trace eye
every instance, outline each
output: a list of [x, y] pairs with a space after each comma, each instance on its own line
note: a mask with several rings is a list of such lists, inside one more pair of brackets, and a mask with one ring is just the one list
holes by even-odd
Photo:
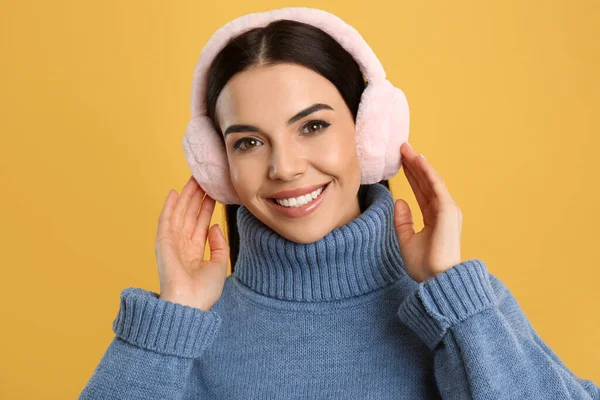
[[[314, 134], [330, 126], [331, 124], [322, 120], [312, 120], [305, 124], [302, 128], [302, 133], [310, 135]], [[263, 144], [256, 145], [257, 143], [261, 143], [260, 140], [253, 138], [242, 138], [233, 145], [234, 149], [242, 151], [246, 151], [250, 150], [255, 147], [258, 147]], [[308, 127], [309, 132], [305, 132]], [[250, 146], [245, 145], [247, 142]]]
[[241, 151], [246, 151], [251, 149], [254, 147], [258, 147], [256, 146], [247, 147], [245, 146], [241, 146], [245, 143], [255, 143], [260, 142], [260, 141], [254, 138], [244, 138], [237, 141], [234, 145], [234, 149], [237, 149]]
[[[313, 134], [330, 126], [331, 124], [321, 120], [312, 120], [303, 126], [302, 131], [303, 133], [308, 134]], [[305, 132], [303, 131], [307, 128], [312, 128], [317, 127], [319, 126], [321, 127], [313, 130], [314, 131]]]

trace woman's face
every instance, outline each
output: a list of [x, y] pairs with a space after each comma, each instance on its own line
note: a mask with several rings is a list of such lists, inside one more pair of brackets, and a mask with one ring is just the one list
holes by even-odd
[[[361, 214], [357, 197], [361, 178], [360, 167], [356, 149], [355, 127], [352, 114], [335, 86], [321, 75], [300, 65], [287, 63], [268, 67], [260, 66], [234, 75], [219, 95], [216, 106], [216, 117], [224, 137], [231, 177], [237, 195], [250, 212], [266, 225], [289, 240], [300, 243], [309, 243], [320, 239], [332, 230], [349, 222]], [[284, 193], [283, 198], [290, 199], [279, 205], [272, 200], [278, 192], [306, 188], [300, 193], [308, 193], [308, 197]], [[312, 191], [325, 184], [329, 186], [311, 202], [304, 203], [319, 193]], [[298, 117], [293, 117], [315, 104], [323, 106]]]

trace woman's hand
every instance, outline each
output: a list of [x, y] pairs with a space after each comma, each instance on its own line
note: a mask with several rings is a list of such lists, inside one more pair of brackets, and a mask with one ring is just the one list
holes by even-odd
[[443, 180], [427, 160], [418, 153], [406, 142], [401, 147], [401, 155], [403, 170], [412, 188], [422, 213], [424, 221], [424, 227], [421, 232], [415, 233], [412, 214], [407, 202], [401, 199], [395, 201], [394, 225], [397, 234], [405, 268], [410, 277], [418, 282], [422, 282], [439, 274], [460, 263], [460, 245], [462, 226], [462, 213], [448, 191]]
[[[209, 228], [210, 221], [216, 202], [203, 191], [192, 176], [185, 185], [180, 196], [173, 188], [169, 192], [159, 218], [155, 249], [158, 265], [160, 284], [160, 298], [169, 301], [209, 311], [221, 296], [227, 274], [230, 248], [219, 226], [216, 224]], [[210, 248], [210, 260], [203, 260], [207, 235]]]

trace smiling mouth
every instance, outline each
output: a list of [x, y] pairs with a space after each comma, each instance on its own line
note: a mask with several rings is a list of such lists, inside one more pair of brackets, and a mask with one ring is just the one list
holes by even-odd
[[[319, 198], [323, 192], [331, 182], [329, 182], [323, 186], [315, 191], [314, 191], [303, 196], [299, 196], [293, 199], [295, 200], [295, 204], [290, 205], [287, 198], [284, 204], [283, 202], [279, 202], [274, 198], [269, 198], [270, 201], [282, 207], [291, 208], [296, 208], [301, 207], [310, 203]], [[307, 195], [312, 198], [307, 202], [305, 199], [301, 205], [298, 201], [298, 197], [306, 198]], [[316, 194], [316, 197], [312, 197], [312, 196], [312, 192]], [[285, 203], [288, 203], [287, 206]]]

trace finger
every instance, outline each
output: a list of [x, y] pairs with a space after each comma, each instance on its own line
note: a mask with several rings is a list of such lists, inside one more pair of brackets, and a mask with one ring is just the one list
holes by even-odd
[[402, 154], [402, 158], [405, 162], [413, 176], [419, 183], [419, 187], [420, 187], [423, 194], [427, 199], [431, 199], [434, 195], [433, 191], [426, 182], [426, 177], [422, 170], [422, 168], [419, 164], [419, 160], [423, 157], [420, 157], [418, 151], [417, 153], [407, 141], [406, 143], [402, 145], [401, 150], [405, 152]]
[[453, 200], [445, 184], [443, 179], [437, 171], [433, 167], [430, 162], [423, 157], [419, 156], [417, 162], [422, 175], [424, 178], [423, 182], [424, 182], [427, 189], [429, 191], [435, 196], [443, 200]]
[[210, 222], [215, 206], [216, 201], [207, 194], [204, 197], [197, 220], [194, 231], [191, 238], [192, 242], [201, 243], [205, 243]]
[[414, 226], [414, 221], [410, 207], [406, 201], [402, 199], [396, 199], [394, 206], [394, 226], [396, 233], [398, 237], [402, 252], [404, 253], [403, 248], [404, 243], [409, 240], [411, 237], [415, 235]]
[[191, 198], [195, 191], [199, 189], [199, 186], [195, 180], [192, 175], [184, 186], [182, 190], [172, 215], [171, 224], [171, 228], [177, 231], [181, 230], [183, 223], [184, 216]]
[[420, 207], [423, 209], [431, 199], [426, 190], [424, 190], [424, 184], [422, 183], [422, 179], [418, 174], [418, 168], [414, 165], [416, 152], [412, 148], [409, 143], [406, 142], [401, 149], [404, 153], [401, 158], [402, 164], [404, 168], [404, 172], [412, 187]]
[[411, 170], [410, 170], [404, 166], [403, 170], [412, 189], [414, 193], [422, 213], [427, 206], [430, 200], [424, 195], [421, 189], [417, 180], [414, 176]]
[[196, 190], [192, 196], [186, 211], [181, 232], [185, 237], [191, 237], [196, 223], [199, 209], [202, 202], [202, 193], [200, 190]]
[[158, 220], [158, 230], [159, 236], [163, 233], [168, 232], [170, 219], [174, 209], [174, 205], [178, 195], [176, 191], [172, 189], [170, 189], [166, 198], [164, 202], [163, 207], [159, 215]]
[[218, 224], [212, 226], [212, 231], [209, 235], [210, 257], [210, 261], [211, 261], [228, 266], [227, 261], [228, 263], [230, 252], [229, 246], [223, 233]]

